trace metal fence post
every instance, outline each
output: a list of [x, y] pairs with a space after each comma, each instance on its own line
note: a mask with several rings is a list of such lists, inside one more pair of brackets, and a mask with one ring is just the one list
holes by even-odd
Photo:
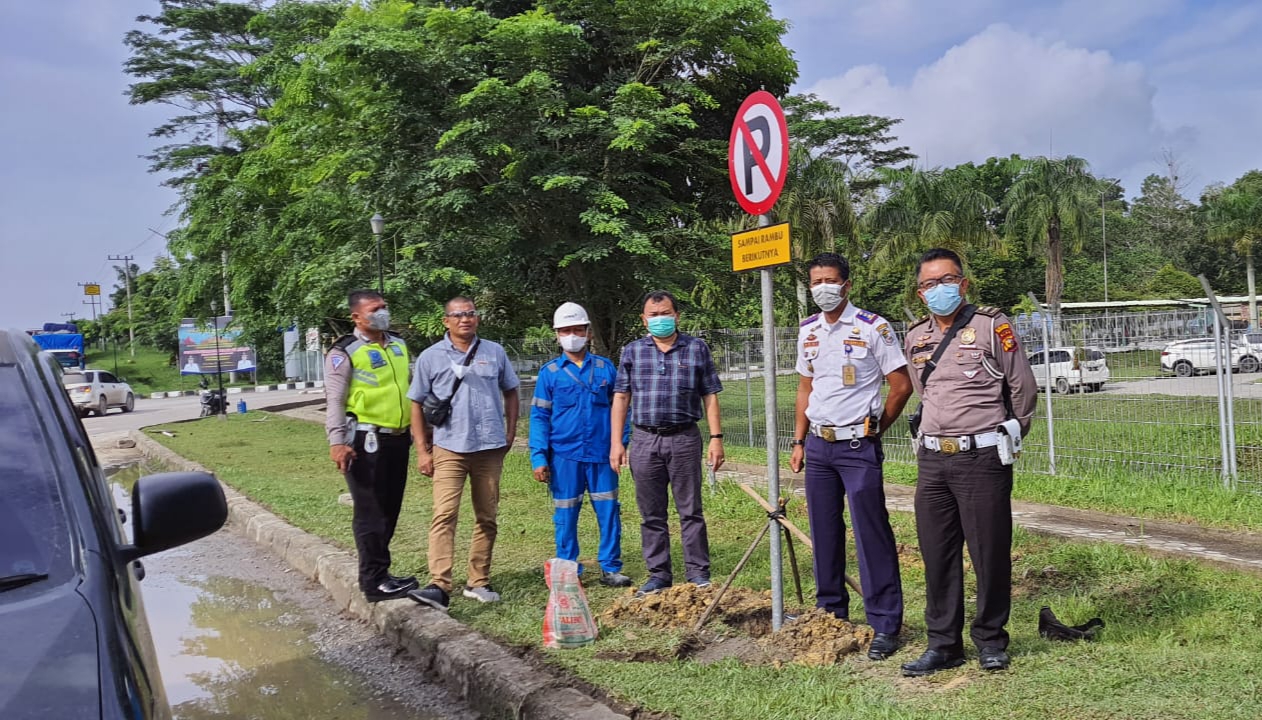
[[1234, 423], [1234, 395], [1231, 371], [1233, 348], [1231, 337], [1231, 325], [1206, 277], [1202, 275], [1198, 277], [1212, 309], [1214, 330], [1214, 349], [1217, 368], [1219, 399], [1220, 437], [1220, 446], [1222, 453], [1222, 469], [1224, 488], [1234, 489], [1237, 476], [1236, 457], [1236, 443]]
[[750, 362], [750, 338], [746, 335], [742, 340], [744, 352], [745, 378], [745, 383], [747, 406], [747, 421], [748, 447], [754, 447], [754, 433], [752, 403], [752, 379]]
[[1040, 312], [1043, 340], [1044, 370], [1046, 382], [1046, 406], [1048, 445], [1048, 472], [1052, 475], [1056, 474], [1054, 419], [1052, 396], [1051, 357], [1051, 348], [1048, 325], [1051, 318], [1045, 307], [1037, 301], [1036, 297], [1031, 292], [1026, 294]]

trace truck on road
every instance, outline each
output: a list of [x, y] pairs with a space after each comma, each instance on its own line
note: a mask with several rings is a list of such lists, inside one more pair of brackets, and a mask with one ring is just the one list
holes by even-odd
[[86, 358], [84, 338], [74, 323], [45, 323], [41, 330], [32, 332], [32, 338], [39, 347], [53, 355], [63, 369], [86, 369]]

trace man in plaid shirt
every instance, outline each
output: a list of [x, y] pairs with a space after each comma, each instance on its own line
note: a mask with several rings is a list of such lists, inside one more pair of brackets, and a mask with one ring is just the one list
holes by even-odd
[[[641, 317], [650, 335], [629, 343], [622, 352], [614, 387], [610, 463], [616, 472], [630, 462], [641, 517], [642, 550], [649, 576], [636, 596], [657, 593], [673, 584], [668, 521], [668, 489], [673, 496], [680, 521], [687, 581], [705, 588], [710, 582], [709, 548], [701, 498], [701, 438], [698, 424], [704, 411], [710, 433], [706, 461], [716, 471], [724, 460], [718, 393], [723, 389], [706, 342], [677, 331], [678, 309], [674, 296], [666, 291], [655, 291], [647, 295]], [[634, 429], [629, 456], [622, 439], [628, 404]]]

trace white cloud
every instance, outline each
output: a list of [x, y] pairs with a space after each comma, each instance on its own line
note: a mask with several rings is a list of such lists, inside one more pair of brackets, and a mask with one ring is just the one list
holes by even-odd
[[1090, 50], [1050, 41], [1001, 25], [992, 25], [915, 72], [907, 84], [892, 83], [883, 67], [867, 65], [853, 68], [840, 76], [818, 82], [809, 90], [832, 102], [845, 113], [872, 113], [905, 119], [896, 129], [899, 139], [931, 165], [946, 166], [1016, 153], [1026, 155], [1069, 154], [1087, 158], [1098, 173], [1127, 176], [1148, 165], [1170, 137], [1158, 124], [1153, 107], [1154, 89], [1141, 64], [1119, 61], [1107, 52]]

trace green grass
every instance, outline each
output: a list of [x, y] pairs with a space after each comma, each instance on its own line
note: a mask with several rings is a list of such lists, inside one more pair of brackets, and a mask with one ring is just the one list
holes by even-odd
[[[547, 660], [629, 703], [684, 719], [861, 717], [897, 719], [1094, 718], [1257, 718], [1261, 688], [1255, 672], [1262, 639], [1262, 578], [1179, 560], [1153, 558], [1120, 546], [1062, 542], [1017, 530], [1014, 540], [1013, 670], [985, 676], [972, 664], [920, 682], [901, 679], [897, 664], [924, 649], [924, 574], [913, 556], [904, 558], [903, 577], [911, 645], [890, 662], [876, 664], [855, 658], [832, 668], [745, 666], [730, 660], [707, 666], [687, 661], [636, 663], [598, 658], [602, 651], [673, 653], [682, 634], [627, 628], [604, 629], [598, 643], [585, 649], [544, 653]], [[329, 461], [322, 429], [315, 424], [261, 413], [166, 426], [177, 436], [156, 438], [185, 456], [214, 468], [222, 479], [300, 527], [352, 549], [351, 510], [336, 503], [344, 483]], [[539, 647], [542, 609], [547, 599], [541, 565], [552, 553], [551, 505], [545, 488], [532, 480], [525, 455], [509, 454], [501, 487], [500, 523], [492, 579], [505, 601], [491, 606], [454, 599], [452, 616], [509, 644]], [[766, 518], [738, 488], [725, 484], [705, 498], [715, 578], [725, 577]], [[428, 481], [413, 471], [393, 549], [398, 570], [423, 572], [430, 499]], [[1092, 644], [1053, 644], [1036, 636], [1037, 609], [1045, 603], [1074, 623], [1098, 614], [1108, 622], [1103, 641]], [[623, 476], [623, 549], [627, 572], [639, 580], [644, 577], [632, 483]], [[761, 590], [768, 587], [769, 565], [766, 551], [757, 553], [735, 584]], [[458, 536], [456, 581], [460, 583], [472, 524], [467, 495]], [[596, 535], [591, 511], [583, 511], [580, 530], [590, 571]], [[894, 513], [892, 520], [899, 541], [915, 546], [915, 528], [910, 514]], [[597, 614], [621, 593], [593, 584], [586, 591]], [[802, 503], [790, 505], [790, 518], [805, 528]], [[811, 595], [809, 553], [801, 554], [807, 594]], [[857, 598], [851, 615], [862, 618]]]
[[[116, 357], [113, 346], [108, 350], [88, 349], [87, 354], [87, 364], [89, 368], [114, 372], [128, 383], [138, 396], [146, 396], [153, 392], [191, 390], [196, 390], [201, 376], [182, 375], [167, 352], [137, 345], [134, 359], [125, 344], [118, 348]], [[230, 383], [226, 373], [223, 378], [225, 386], [244, 386], [257, 384], [248, 374], [241, 374], [238, 382]], [[276, 378], [260, 376], [257, 383], [277, 382]], [[208, 382], [217, 383], [214, 375], [206, 375]]]

